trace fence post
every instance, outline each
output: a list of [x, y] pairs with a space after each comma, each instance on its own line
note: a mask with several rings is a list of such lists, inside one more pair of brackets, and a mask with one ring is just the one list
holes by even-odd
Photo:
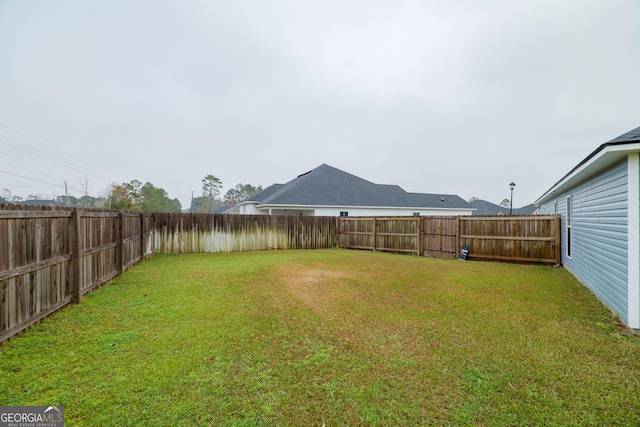
[[422, 217], [418, 217], [416, 218], [417, 224], [417, 254], [419, 257], [422, 253]]
[[122, 274], [123, 270], [123, 219], [123, 215], [122, 211], [119, 211], [116, 220], [116, 229], [117, 243], [115, 252], [116, 260], [117, 273], [118, 275]]
[[80, 303], [81, 297], [80, 258], [81, 260], [80, 251], [81, 230], [80, 225], [80, 213], [78, 209], [74, 208], [71, 213], [69, 228], [69, 243], [71, 254], [71, 292], [73, 299], [76, 303]]
[[374, 221], [373, 226], [373, 250], [375, 253], [377, 246], [377, 218], [374, 218], [373, 221]]
[[555, 251], [556, 265], [561, 265], [562, 262], [561, 257], [561, 216], [556, 214], [555, 223]]
[[340, 248], [340, 231], [341, 221], [341, 217], [336, 217], [336, 231], [335, 235], [336, 243], [336, 247]]
[[139, 217], [140, 219], [140, 262], [144, 260], [145, 248], [145, 241], [144, 237], [145, 233], [145, 216], [144, 212], [141, 212]]
[[454, 257], [458, 257], [460, 253], [462, 245], [460, 235], [461, 237], [460, 227], [461, 223], [460, 218], [460, 216], [456, 216], [455, 225], [456, 223], [455, 230], [455, 239], [456, 245], [455, 249], [456, 251]]

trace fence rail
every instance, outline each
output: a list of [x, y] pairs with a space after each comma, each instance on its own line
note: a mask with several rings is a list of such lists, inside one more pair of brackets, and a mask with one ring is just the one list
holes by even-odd
[[549, 216], [538, 216], [457, 217], [453, 216], [425, 217], [342, 217], [338, 219], [337, 238], [338, 246], [346, 248], [403, 253], [412, 253], [441, 258], [455, 258], [460, 252], [460, 248], [464, 245], [469, 246], [469, 259], [475, 259], [556, 264], [560, 264], [560, 216]]

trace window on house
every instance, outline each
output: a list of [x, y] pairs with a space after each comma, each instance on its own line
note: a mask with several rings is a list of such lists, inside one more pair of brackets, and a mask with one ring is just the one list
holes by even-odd
[[413, 216], [415, 217], [420, 216], [420, 213], [418, 212], [413, 212]]
[[345, 217], [348, 216], [348, 211], [340, 211], [340, 215], [341, 217]]
[[572, 255], [572, 232], [571, 234], [572, 228], [572, 197], [569, 195], [566, 200], [566, 254], [569, 259]]

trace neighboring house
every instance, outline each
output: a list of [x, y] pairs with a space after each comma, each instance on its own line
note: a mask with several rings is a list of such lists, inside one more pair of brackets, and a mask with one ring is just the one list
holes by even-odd
[[209, 213], [216, 214], [230, 213], [230, 212], [233, 208], [233, 206], [229, 205], [221, 205]]
[[640, 127], [601, 145], [555, 184], [537, 200], [543, 214], [560, 214], [562, 218], [562, 263], [570, 271], [629, 326], [636, 334], [640, 333]]
[[[497, 215], [509, 215], [509, 208], [494, 204], [484, 200], [479, 199], [469, 202], [472, 207], [476, 209], [473, 213], [473, 215], [488, 215], [492, 216]], [[540, 211], [538, 207], [534, 204], [531, 204], [524, 207], [512, 209], [511, 215], [539, 215]]]
[[325, 164], [301, 175], [285, 184], [275, 184], [239, 203], [235, 213], [246, 214], [302, 215], [314, 216], [396, 216], [419, 215], [471, 215], [474, 208], [457, 195], [409, 193], [396, 185], [382, 185], [373, 183]]
[[540, 215], [541, 213], [540, 208], [535, 204], [533, 203], [517, 209], [513, 209], [512, 215]]

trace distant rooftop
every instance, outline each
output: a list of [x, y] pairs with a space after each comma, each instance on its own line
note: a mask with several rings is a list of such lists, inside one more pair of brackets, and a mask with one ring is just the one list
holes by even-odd
[[316, 168], [302, 174], [285, 184], [275, 184], [248, 198], [243, 202], [252, 201], [262, 205], [337, 206], [404, 207], [427, 207], [453, 209], [470, 209], [469, 204], [457, 195], [444, 194], [408, 193], [397, 185], [386, 185], [376, 184], [328, 165], [322, 164]]

